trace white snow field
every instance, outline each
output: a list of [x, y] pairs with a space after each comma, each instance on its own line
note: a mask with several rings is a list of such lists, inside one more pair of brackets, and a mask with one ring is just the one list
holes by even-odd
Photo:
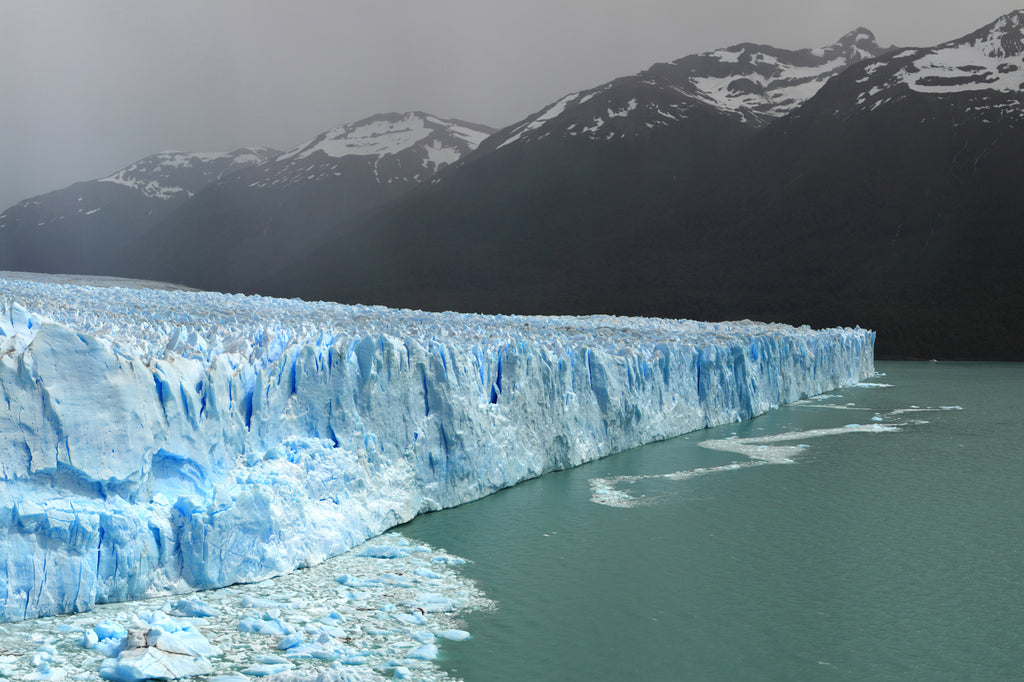
[[823, 330], [748, 322], [714, 323], [614, 317], [513, 317], [421, 312], [199, 292], [95, 287], [0, 278], [0, 621], [89, 610], [93, 605], [251, 582], [317, 564], [424, 512], [459, 505], [535, 476], [700, 428], [753, 417], [779, 405], [872, 377], [874, 332], [843, 328]]

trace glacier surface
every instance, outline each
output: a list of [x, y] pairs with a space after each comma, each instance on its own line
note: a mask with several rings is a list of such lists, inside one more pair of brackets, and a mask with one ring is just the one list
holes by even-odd
[[750, 322], [714, 323], [614, 317], [516, 317], [421, 312], [210, 293], [94, 287], [0, 278], [0, 621], [87, 610], [100, 603], [256, 581], [323, 561], [421, 513], [471, 501], [525, 479], [705, 427], [749, 418], [786, 403], [873, 376], [874, 333], [860, 328], [819, 330]]

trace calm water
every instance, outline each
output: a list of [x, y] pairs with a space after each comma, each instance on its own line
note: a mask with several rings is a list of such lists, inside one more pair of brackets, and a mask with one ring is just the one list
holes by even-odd
[[[468, 615], [465, 625], [473, 639], [443, 650], [442, 666], [465, 680], [816, 679], [1019, 679], [1024, 677], [1024, 423], [1024, 366], [1015, 364], [939, 363], [878, 363], [880, 386], [850, 388], [823, 399], [783, 408], [750, 422], [703, 431], [544, 477], [459, 508], [422, 517], [399, 529], [405, 536], [439, 546], [474, 562], [463, 569], [498, 607]], [[803, 434], [787, 442], [793, 462], [720, 470], [716, 467], [751, 461], [739, 454], [698, 446], [706, 439], [758, 437], [851, 425], [873, 425], [870, 431], [843, 430], [827, 435]], [[771, 455], [771, 441], [759, 446]]]

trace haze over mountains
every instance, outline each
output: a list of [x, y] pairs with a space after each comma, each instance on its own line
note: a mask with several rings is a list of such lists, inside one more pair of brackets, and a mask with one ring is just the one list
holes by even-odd
[[247, 167], [259, 164], [278, 155], [279, 151], [262, 146], [223, 153], [162, 152], [144, 158], [107, 177], [76, 183], [66, 188], [22, 201], [0, 214], [0, 262], [9, 269], [57, 273], [108, 274], [119, 270], [119, 251], [122, 245], [149, 229], [176, 208], [187, 202], [211, 183]]
[[[473, 149], [494, 130], [485, 126], [454, 120], [445, 120], [419, 111], [402, 114], [382, 114], [324, 132], [264, 163], [220, 180], [165, 218], [128, 247], [137, 273], [160, 273], [158, 278], [221, 291], [261, 291], [258, 285], [268, 269], [277, 269], [344, 234], [343, 224], [402, 195]], [[202, 249], [182, 248], [188, 244], [202, 244]], [[290, 296], [287, 285], [276, 292]]]
[[382, 115], [323, 133], [301, 146], [188, 183], [156, 177], [129, 186], [95, 180], [20, 203], [0, 218], [0, 268], [146, 277], [217, 289], [440, 310], [518, 313], [606, 313], [704, 319], [749, 318], [822, 326], [859, 324], [877, 330], [880, 355], [1024, 359], [1019, 340], [1024, 332], [1024, 238], [1020, 229], [1023, 154], [1024, 12], [1018, 10], [956, 40], [927, 48], [882, 48], [867, 29], [857, 29], [825, 48], [793, 51], [746, 43], [685, 58], [561, 98], [525, 120], [500, 131], [418, 113]]

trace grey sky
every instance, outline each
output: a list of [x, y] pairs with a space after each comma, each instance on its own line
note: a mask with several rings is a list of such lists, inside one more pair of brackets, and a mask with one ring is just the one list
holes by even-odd
[[379, 112], [417, 109], [500, 127], [516, 122], [562, 95], [689, 54], [749, 41], [789, 48], [824, 46], [860, 25], [872, 30], [881, 44], [929, 45], [961, 36], [1016, 8], [1011, 0], [911, 0], [502, 0], [176, 0], [170, 3], [127, 0], [0, 0], [0, 210], [27, 197], [113, 172], [137, 159], [160, 150], [220, 151], [254, 144], [286, 149], [326, 129]]

